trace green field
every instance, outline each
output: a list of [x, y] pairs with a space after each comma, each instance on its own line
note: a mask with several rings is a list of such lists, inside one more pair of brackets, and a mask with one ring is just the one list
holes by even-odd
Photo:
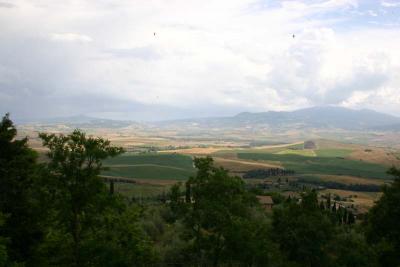
[[316, 156], [316, 152], [315, 154], [314, 150], [303, 150], [286, 149], [288, 150], [283, 150], [276, 153], [276, 154], [283, 155], [291, 154], [295, 155], [299, 155], [309, 157], [314, 157]]
[[280, 162], [287, 169], [293, 170], [298, 174], [319, 174], [342, 175], [370, 178], [386, 179], [389, 177], [386, 173], [387, 167], [377, 164], [370, 163], [362, 161], [352, 160], [341, 157], [350, 152], [342, 150], [335, 150], [323, 150], [319, 152], [316, 149], [317, 156], [313, 157], [291, 154], [254, 153], [238, 153], [237, 155], [239, 159], [254, 160], [260, 160], [272, 162]]
[[172, 179], [181, 180], [186, 179], [192, 175], [193, 175], [195, 170], [193, 166], [192, 158], [188, 156], [176, 154], [158, 154], [126, 154], [104, 161], [104, 166], [108, 167], [108, 170], [104, 171], [103, 175], [124, 177], [146, 179]]
[[320, 150], [316, 150], [315, 152], [318, 157], [345, 157], [349, 155], [352, 151], [353, 150], [345, 149], [318, 149]]
[[154, 197], [165, 193], [168, 192], [169, 187], [159, 185], [137, 184], [136, 184], [115, 183], [114, 188], [115, 192], [116, 192], [120, 193], [125, 196], [130, 197], [134, 196], [138, 198]]

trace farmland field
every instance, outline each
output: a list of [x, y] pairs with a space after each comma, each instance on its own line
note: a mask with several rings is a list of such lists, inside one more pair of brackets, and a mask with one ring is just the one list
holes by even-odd
[[318, 149], [320, 150], [316, 150], [316, 155], [319, 157], [345, 157], [349, 155], [352, 151], [353, 150], [345, 149]]
[[[115, 145], [124, 147], [128, 152], [114, 158], [108, 159], [103, 162], [108, 169], [102, 173], [104, 176], [130, 178], [136, 183], [115, 182], [114, 190], [129, 198], [134, 197], [136, 201], [152, 201], [166, 194], [172, 185], [180, 181], [184, 181], [195, 174], [192, 157], [212, 156], [216, 166], [227, 169], [230, 175], [242, 177], [249, 172], [274, 168], [283, 168], [296, 171], [294, 175], [281, 180], [277, 177], [248, 178], [244, 180], [249, 186], [268, 185], [267, 191], [277, 191], [283, 194], [299, 194], [303, 185], [319, 188], [321, 195], [328, 192], [348, 198], [349, 195], [358, 196], [350, 199], [354, 202], [343, 203], [347, 205], [354, 205], [362, 211], [370, 207], [379, 195], [375, 190], [380, 186], [391, 182], [392, 177], [386, 175], [386, 170], [391, 166], [398, 166], [400, 162], [400, 154], [398, 149], [353, 143], [353, 140], [330, 140], [306, 136], [299, 138], [284, 138], [279, 141], [271, 141], [265, 136], [242, 136], [240, 132], [231, 132], [226, 136], [213, 136], [208, 133], [204, 135], [193, 135], [178, 136], [175, 131], [147, 132], [125, 130], [117, 133], [113, 130], [96, 130], [90, 133], [109, 139]], [[35, 136], [30, 139], [30, 144], [40, 153], [40, 162], [47, 162], [46, 149], [42, 147], [40, 140]], [[304, 140], [314, 141], [315, 147], [304, 149]]]
[[386, 174], [387, 167], [377, 164], [338, 157], [328, 157], [329, 153], [335, 154], [334, 151], [331, 152], [325, 151], [321, 154], [325, 156], [312, 157], [290, 154], [286, 154], [256, 153], [238, 153], [238, 158], [242, 159], [274, 162], [279, 162], [286, 168], [294, 171], [298, 174], [319, 174], [342, 175], [370, 178], [384, 179], [388, 178]]
[[302, 176], [303, 179], [311, 179], [313, 178], [322, 181], [327, 182], [331, 182], [331, 181], [340, 183], [348, 185], [355, 184], [359, 184], [363, 185], [367, 184], [378, 185], [382, 185], [386, 183], [391, 180], [367, 178], [358, 177], [342, 175], [328, 175], [324, 174], [322, 175], [310, 175]]
[[115, 192], [118, 192], [125, 196], [130, 197], [134, 196], [139, 198], [144, 197], [154, 197], [163, 193], [167, 192], [168, 188], [167, 186], [158, 185], [144, 184], [134, 184], [116, 183], [114, 188]]
[[130, 154], [126, 153], [126, 154], [104, 161], [104, 165], [109, 168], [102, 174], [109, 176], [148, 179], [160, 179], [183, 180], [194, 174], [194, 169], [191, 157], [177, 154], [159, 154], [155, 153], [147, 154]]
[[357, 206], [359, 210], [359, 212], [363, 213], [368, 211], [368, 209], [372, 207], [374, 204], [374, 202], [378, 200], [381, 195], [381, 193], [371, 192], [358, 192], [343, 190], [329, 189], [327, 189], [320, 192], [323, 194], [329, 193], [343, 197], [349, 198], [353, 201], [349, 202], [341, 202], [342, 204], [353, 205]]
[[315, 157], [316, 155], [314, 151], [312, 150], [300, 150], [286, 149], [288, 150], [283, 150], [276, 153], [276, 154], [283, 155], [289, 155], [287, 154], [294, 155], [298, 155], [310, 157]]

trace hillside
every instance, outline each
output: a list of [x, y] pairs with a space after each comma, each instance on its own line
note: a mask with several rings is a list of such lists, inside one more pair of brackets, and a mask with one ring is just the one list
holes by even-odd
[[125, 120], [115, 120], [100, 118], [92, 117], [84, 115], [75, 115], [77, 116], [61, 117], [49, 118], [33, 120], [21, 120], [21, 125], [32, 125], [40, 127], [59, 126], [61, 125], [68, 128], [81, 128], [85, 129], [98, 128], [122, 128], [130, 126], [135, 126], [139, 124], [133, 121]]
[[154, 122], [140, 123], [128, 120], [114, 120], [90, 117], [83, 115], [46, 119], [27, 122], [23, 123], [32, 125], [43, 126], [48, 126], [63, 125], [69, 128], [122, 128], [140, 126], [147, 129], [166, 128], [177, 128], [181, 130], [202, 130], [210, 128], [226, 129], [239, 128], [268, 128], [274, 130], [279, 130], [296, 129], [300, 130], [309, 129], [341, 129], [351, 131], [369, 130], [370, 131], [399, 131], [400, 118], [386, 114], [370, 110], [356, 110], [339, 107], [313, 107], [291, 111], [272, 111], [256, 113], [245, 112], [229, 117], [192, 118], [181, 120], [173, 120]]
[[400, 124], [400, 118], [386, 114], [370, 110], [356, 110], [339, 107], [313, 107], [311, 108], [301, 109], [293, 111], [272, 111], [257, 113], [244, 112], [231, 117], [192, 119], [164, 122], [159, 123], [160, 126], [176, 125], [191, 126], [200, 128], [207, 127], [231, 128], [238, 127], [262, 127], [281, 128], [304, 129], [310, 128], [317, 129], [333, 129], [337, 128], [345, 130], [352, 130], [393, 129], [392, 125]]

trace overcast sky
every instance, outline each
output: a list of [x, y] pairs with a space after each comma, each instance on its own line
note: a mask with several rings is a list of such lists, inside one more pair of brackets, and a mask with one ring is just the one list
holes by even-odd
[[368, 108], [396, 115], [400, 114], [400, 0], [272, 1], [264, 0], [91, 0], [0, 0], [0, 113], [11, 112], [14, 118], [38, 118], [66, 116], [80, 114], [109, 118], [143, 120], [157, 120], [177, 118], [230, 115], [244, 111], [290, 110], [318, 105], [336, 105], [354, 108]]

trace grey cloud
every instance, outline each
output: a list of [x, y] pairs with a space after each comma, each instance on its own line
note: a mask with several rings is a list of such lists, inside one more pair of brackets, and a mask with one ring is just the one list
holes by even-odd
[[[141, 121], [155, 121], [201, 117], [215, 116], [215, 114], [226, 115], [233, 115], [242, 111], [242, 107], [234, 107], [228, 108], [214, 105], [210, 105], [205, 112], [204, 106], [197, 106], [189, 108], [182, 108], [165, 105], [155, 104], [145, 104], [131, 100], [118, 99], [107, 95], [91, 94], [82, 94], [80, 95], [68, 96], [20, 97], [4, 103], [0, 107], [0, 115], [9, 112], [16, 121], [25, 122], [41, 119], [70, 116], [82, 114], [87, 114], [99, 117], [105, 117], [113, 119], [121, 119]], [[115, 116], [103, 114], [117, 114]]]
[[0, 8], [12, 8], [16, 7], [16, 5], [11, 3], [5, 2], [0, 2]]
[[323, 58], [325, 53], [324, 48], [324, 38], [329, 38], [329, 32], [327, 32], [328, 36], [318, 36], [316, 33], [310, 32], [303, 35], [305, 39], [301, 39], [289, 49], [287, 54], [280, 54], [271, 59], [273, 68], [268, 74], [264, 81], [265, 86], [273, 88], [279, 91], [281, 97], [288, 99], [303, 97], [307, 99], [313, 104], [318, 105], [334, 104], [339, 104], [350, 97], [354, 91], [370, 91], [378, 89], [390, 80], [391, 73], [387, 71], [391, 63], [385, 54], [372, 54], [364, 56], [363, 61], [355, 63], [351, 71], [343, 78], [337, 77], [327, 85], [324, 81], [324, 77], [320, 75], [320, 71], [323, 66], [324, 62]]
[[[222, 115], [230, 115], [243, 111], [258, 111], [274, 108], [291, 107], [296, 108], [305, 103], [310, 105], [337, 104], [350, 97], [354, 91], [371, 91], [389, 84], [394, 88], [398, 88], [398, 81], [393, 79], [398, 72], [390, 62], [381, 62], [382, 55], [354, 67], [355, 60], [363, 60], [364, 55], [355, 56], [349, 67], [342, 70], [332, 65], [328, 48], [335, 45], [333, 32], [310, 23], [303, 24], [304, 17], [298, 19], [300, 30], [296, 31], [296, 39], [288, 35], [280, 42], [280, 34], [263, 34], [270, 27], [282, 28], [283, 34], [293, 28], [292, 21], [287, 25], [282, 17], [282, 25], [268, 25], [269, 21], [256, 16], [253, 22], [239, 10], [233, 10], [235, 14], [232, 21], [204, 20], [207, 15], [192, 19], [178, 16], [186, 9], [178, 10], [173, 16], [168, 12], [149, 11], [149, 7], [141, 8], [141, 3], [101, 1], [97, 3], [85, 0], [82, 10], [78, 2], [61, 4], [48, 0], [39, 2], [40, 8], [24, 9], [24, 4], [17, 4], [21, 12], [10, 12], [1, 18], [3, 32], [0, 36], [0, 112], [10, 111], [19, 117], [68, 116], [78, 114], [126, 114], [127, 119], [151, 120]], [[151, 42], [153, 29], [159, 29], [160, 34], [168, 33], [179, 36], [171, 42]], [[90, 40], [93, 36], [93, 42], [55, 42], [47, 37], [59, 32], [63, 33], [84, 32], [88, 38], [72, 34], [56, 35], [56, 40]], [[374, 47], [373, 33], [369, 45], [362, 37], [359, 45], [366, 45], [371, 50], [385, 50], [385, 44]], [[260, 8], [268, 8], [272, 12], [281, 6], [281, 1], [275, 0]], [[190, 30], [190, 36], [205, 37], [205, 41], [179, 40]], [[16, 7], [11, 0], [0, 0], [0, 8]], [[158, 94], [167, 98], [159, 102], [151, 102], [150, 97]], [[397, 60], [395, 49], [387, 49], [386, 54]], [[134, 39], [144, 31], [151, 34], [143, 39]], [[134, 44], [138, 47], [122, 48], [125, 44]], [[395, 34], [391, 35], [394, 43], [399, 42]], [[360, 32], [354, 31], [354, 37], [363, 36]], [[228, 0], [226, 12], [231, 12]], [[345, 56], [338, 55], [340, 60], [346, 60]], [[267, 49], [265, 53], [261, 50], [264, 45]], [[175, 7], [179, 7], [179, 3], [171, 3]], [[131, 15], [134, 9], [138, 16]], [[244, 29], [250, 31], [242, 35]], [[146, 104], [131, 99], [139, 99]], [[214, 25], [216, 29], [208, 32]], [[321, 70], [328, 72], [321, 75]], [[220, 17], [229, 20], [228, 16]]]
[[5, 39], [4, 35], [0, 40], [0, 99], [1, 103], [0, 108], [1, 113], [10, 112], [19, 117], [43, 117], [47, 115], [66, 114], [74, 113], [74, 110], [78, 108], [79, 99], [69, 99], [68, 95], [73, 95], [79, 92], [84, 92], [88, 85], [79, 80], [77, 64], [80, 64], [80, 55], [71, 44], [66, 45], [51, 42], [45, 39], [40, 38], [14, 37], [9, 36]]
[[388, 75], [383, 73], [376, 73], [361, 69], [356, 71], [354, 76], [349, 80], [339, 82], [335, 87], [328, 91], [323, 100], [324, 104], [338, 104], [347, 99], [351, 96], [354, 91], [369, 91], [376, 90], [388, 81], [389, 79]]
[[191, 25], [180, 23], [170, 23], [168, 24], [164, 24], [165, 27], [170, 28], [180, 29], [192, 31], [205, 31], [205, 29], [201, 27], [193, 25]]
[[146, 47], [129, 48], [125, 49], [109, 49], [104, 52], [115, 57], [122, 58], [136, 58], [141, 59], [147, 61], [153, 60], [157, 60], [161, 59], [161, 54], [156, 51], [153, 47], [149, 46], [144, 46]]
[[0, 90], [8, 95], [21, 96], [27, 96], [23, 92], [41, 96], [55, 94], [63, 91], [68, 92], [81, 89], [84, 86], [79, 79], [80, 64], [85, 56], [84, 52], [80, 50], [84, 48], [75, 49], [80, 45], [73, 44], [55, 43], [43, 38], [19, 36], [20, 37], [6, 36], [0, 38]]

